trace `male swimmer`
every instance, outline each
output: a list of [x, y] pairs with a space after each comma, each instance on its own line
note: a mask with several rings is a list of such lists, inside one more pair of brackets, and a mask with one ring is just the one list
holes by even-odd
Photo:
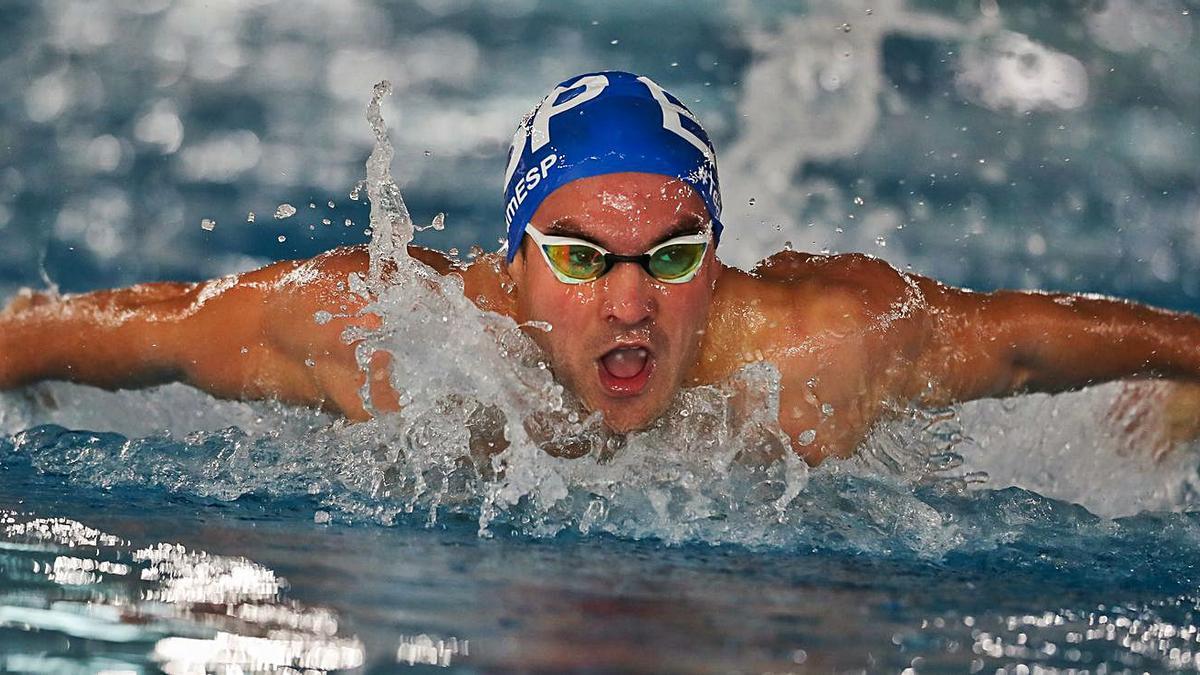
[[[1053, 392], [1136, 376], [1200, 381], [1200, 317], [1099, 297], [1021, 292], [973, 293], [900, 271], [867, 255], [814, 255], [791, 251], [779, 252], [748, 272], [722, 265], [715, 255], [724, 229], [714, 150], [700, 123], [681, 101], [647, 78], [619, 71], [580, 75], [555, 87], [517, 128], [505, 173], [506, 252], [482, 257], [464, 268], [437, 251], [412, 247], [412, 255], [443, 274], [461, 275], [467, 296], [482, 308], [524, 322], [547, 322], [553, 329], [529, 332], [547, 355], [555, 376], [617, 433], [644, 428], [661, 415], [680, 388], [719, 382], [750, 362], [769, 361], [782, 373], [779, 423], [799, 455], [814, 465], [829, 456], [848, 456], [883, 415], [911, 404], [928, 406], [1032, 391]], [[366, 376], [377, 408], [398, 409], [397, 397], [387, 381], [389, 355], [377, 355], [365, 376], [341, 335], [349, 326], [379, 324], [375, 314], [354, 315], [367, 303], [346, 289], [347, 275], [368, 271], [365, 246], [336, 249], [306, 261], [281, 262], [233, 278], [197, 284], [157, 283], [57, 298], [23, 292], [0, 315], [0, 388], [13, 388], [47, 379], [64, 379], [113, 389], [183, 381], [219, 397], [278, 400], [332, 410], [356, 421], [369, 417], [358, 394]], [[343, 317], [320, 325], [313, 318], [320, 311]]]

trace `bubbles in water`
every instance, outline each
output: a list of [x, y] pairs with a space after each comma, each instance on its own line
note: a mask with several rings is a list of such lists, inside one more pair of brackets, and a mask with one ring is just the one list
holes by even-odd
[[213, 231], [217, 224], [215, 219], [203, 218], [200, 224], [201, 228], [206, 231]]
[[281, 203], [276, 209], [274, 213], [274, 219], [286, 219], [296, 214], [297, 210], [294, 206], [288, 203]]

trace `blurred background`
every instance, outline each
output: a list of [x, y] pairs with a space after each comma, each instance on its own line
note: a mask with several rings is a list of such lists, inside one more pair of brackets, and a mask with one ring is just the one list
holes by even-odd
[[446, 229], [418, 234], [418, 242], [445, 249], [496, 248], [502, 235], [501, 182], [507, 144], [520, 116], [559, 80], [592, 69], [627, 69], [648, 75], [684, 100], [702, 118], [717, 147], [726, 205], [722, 259], [743, 267], [788, 244], [801, 250], [866, 251], [905, 268], [959, 285], [1099, 291], [1183, 309], [1200, 310], [1200, 0], [1068, 0], [1037, 4], [999, 0], [727, 1], [340, 0], [210, 0], [0, 0], [0, 296], [49, 280], [70, 291], [160, 279], [199, 279], [366, 240], [366, 201], [350, 199], [373, 141], [364, 113], [374, 82], [387, 78], [396, 86], [384, 110], [398, 151], [394, 172], [419, 225], [444, 211]]

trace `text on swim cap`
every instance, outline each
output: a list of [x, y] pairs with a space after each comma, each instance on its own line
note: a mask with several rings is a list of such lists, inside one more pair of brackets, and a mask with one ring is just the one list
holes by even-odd
[[554, 166], [558, 159], [557, 154], [549, 154], [541, 160], [539, 166], [531, 167], [516, 184], [514, 190], [514, 196], [509, 199], [505, 212], [506, 223], [510, 224], [515, 213], [528, 194], [528, 191], [536, 187], [546, 176], [549, 169]]

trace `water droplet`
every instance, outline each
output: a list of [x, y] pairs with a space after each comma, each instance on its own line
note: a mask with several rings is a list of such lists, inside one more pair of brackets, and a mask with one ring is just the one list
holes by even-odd
[[311, 200], [308, 205], [308, 208], [313, 209], [317, 208], [315, 202], [311, 202]]
[[344, 221], [344, 225], [345, 227], [349, 227], [353, 226], [353, 222], [351, 219], [347, 218]]
[[315, 367], [316, 363], [313, 359], [309, 358], [304, 361], [305, 365], [310, 368]]
[[873, 15], [873, 9], [867, 8], [865, 11], [866, 15], [871, 16], [869, 15]]
[[618, 39], [614, 39], [610, 41], [611, 46], [612, 45], [617, 45], [619, 44], [619, 40]]
[[832, 415], [834, 411], [834, 407], [828, 403], [824, 403], [821, 407], [821, 412], [823, 416], [828, 416]]
[[844, 230], [842, 227], [838, 226], [837, 228], [836, 226], [834, 232], [840, 234], [844, 232]]
[[245, 354], [249, 353], [249, 351], [247, 347], [243, 346], [242, 348], [241, 346], [240, 352], [241, 354]]
[[326, 203], [329, 208], [336, 208], [336, 205], [334, 201], [330, 200]]
[[751, 197], [748, 202], [749, 206], [755, 206], [756, 204], [756, 199], [755, 197]]
[[287, 203], [281, 203], [274, 212], [274, 218], [279, 219], [284, 219], [293, 216], [298, 211], [295, 207]]
[[678, 62], [671, 62], [670, 65], [670, 67], [677, 67], [679, 66]]
[[206, 231], [214, 231], [216, 224], [216, 220], [208, 218], [201, 219], [201, 228]]
[[456, 247], [452, 247], [447, 250], [448, 255], [453, 256], [458, 256], [459, 254], [459, 249]]
[[797, 441], [800, 445], [805, 446], [811, 445], [815, 441], [816, 435], [816, 429], [808, 429], [801, 432], [797, 437]]
[[314, 313], [314, 321], [319, 325], [324, 325], [328, 323], [332, 320], [333, 316], [329, 311], [321, 310]]
[[431, 223], [431, 227], [436, 231], [440, 231], [444, 229], [445, 214], [443, 212], [439, 212], [439, 213], [435, 215]]
[[322, 224], [328, 226], [332, 224], [332, 220], [328, 218], [325, 218], [321, 220]]
[[329, 512], [323, 510], [319, 510], [314, 513], [314, 523], [321, 524], [328, 524], [331, 520], [331, 516]]
[[286, 236], [284, 235], [280, 235], [276, 238], [279, 243], [282, 243], [286, 241]]
[[793, 250], [793, 245], [791, 241], [787, 239], [784, 243], [784, 250], [789, 251]]
[[855, 196], [853, 200], [853, 204], [861, 206], [865, 204], [865, 200], [860, 196]]
[[481, 255], [483, 255], [484, 251], [479, 245], [473, 244], [469, 249], [468, 253], [468, 257], [472, 259], [476, 258]]
[[874, 241], [876, 245], [882, 247], [886, 247], [887, 245], [886, 239], [882, 236], [877, 236]]
[[849, 23], [844, 23], [838, 26], [838, 30], [843, 31], [841, 32], [847, 33], [851, 32], [852, 28]]
[[251, 211], [249, 213], [248, 211], [246, 222], [250, 223], [254, 223], [256, 219], [256, 215], [255, 212]]
[[430, 157], [432, 154], [433, 153], [429, 150], [425, 150], [424, 149], [423, 154], [426, 157]]

